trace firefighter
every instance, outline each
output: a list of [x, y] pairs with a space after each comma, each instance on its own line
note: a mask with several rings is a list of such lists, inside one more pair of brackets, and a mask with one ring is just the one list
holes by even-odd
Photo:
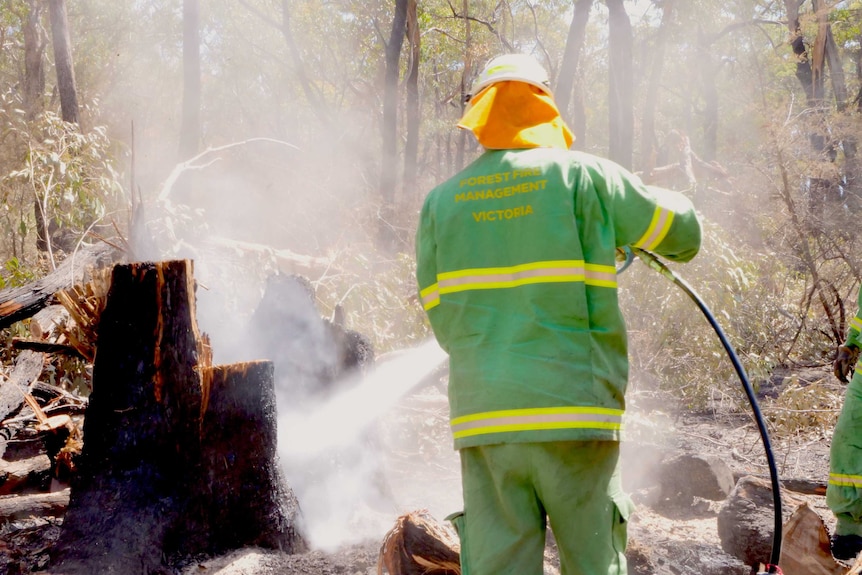
[[490, 61], [478, 77], [459, 127], [472, 132], [486, 151], [470, 165], [429, 193], [422, 208], [416, 239], [418, 292], [438, 342], [448, 352], [450, 365], [449, 402], [454, 445], [461, 458], [464, 511], [449, 517], [460, 535], [462, 568], [465, 575], [542, 575], [546, 527], [549, 522], [558, 546], [563, 574], [602, 575], [625, 573], [626, 523], [634, 506], [621, 487], [619, 456], [628, 372], [626, 333], [618, 303], [615, 261], [618, 247], [636, 246], [682, 263], [694, 257], [700, 248], [701, 226], [691, 202], [679, 193], [646, 187], [637, 177], [610, 161], [568, 149], [574, 139], [555, 105], [545, 69], [529, 55], [505, 54]]
[[842, 560], [853, 560], [862, 548], [862, 449], [857, 438], [862, 437], [862, 376], [857, 363], [862, 342], [862, 289], [858, 296], [858, 312], [850, 323], [847, 339], [838, 349], [833, 365], [834, 375], [846, 385], [850, 371], [856, 368], [845, 394], [844, 403], [834, 430], [830, 451], [830, 468], [826, 499], [827, 504], [836, 518], [836, 528], [831, 540], [833, 557]]

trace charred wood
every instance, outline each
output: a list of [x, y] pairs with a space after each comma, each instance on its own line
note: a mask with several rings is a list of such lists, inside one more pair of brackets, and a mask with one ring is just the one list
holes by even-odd
[[48, 455], [39, 455], [28, 459], [11, 462], [0, 460], [0, 495], [5, 495], [30, 491], [47, 491], [50, 486], [52, 462]]
[[10, 414], [14, 413], [23, 405], [30, 386], [40, 375], [44, 366], [44, 354], [35, 351], [25, 350], [20, 353], [16, 359], [14, 368], [9, 378], [4, 381], [0, 382], [0, 421], [6, 419]]
[[70, 490], [67, 488], [56, 492], [21, 495], [12, 495], [0, 496], [0, 523], [8, 522], [26, 518], [51, 516], [60, 517], [64, 514], [67, 508], [70, 494]]
[[27, 339], [13, 338], [12, 343], [13, 349], [34, 351], [42, 353], [61, 354], [76, 357], [83, 359], [88, 359], [77, 349], [73, 346], [69, 345], [36, 340]]
[[249, 545], [294, 552], [306, 549], [295, 524], [298, 513], [298, 505], [283, 476], [277, 454], [277, 421], [273, 364], [267, 361], [213, 367], [209, 402], [203, 420], [202, 465], [202, 485], [196, 502], [202, 529], [195, 529], [184, 538], [186, 550], [195, 545], [195, 539], [202, 533], [207, 535], [206, 539], [196, 542], [200, 552], [214, 555]]
[[[277, 546], [290, 553], [303, 545], [294, 525], [296, 506], [291, 493], [276, 474], [276, 461], [263, 461], [274, 453], [275, 428], [261, 431], [259, 427], [273, 424], [271, 365], [264, 363], [239, 369], [213, 370], [207, 337], [199, 334], [195, 317], [194, 282], [190, 260], [155, 263], [149, 262], [116, 266], [98, 329], [99, 348], [93, 370], [93, 385], [84, 425], [84, 445], [77, 474], [73, 476], [70, 502], [59, 539], [52, 553], [51, 573], [69, 575], [91, 573], [116, 574], [169, 571], [192, 554], [244, 544], [254, 537], [260, 545]], [[212, 522], [225, 519], [247, 521], [247, 531], [225, 535], [219, 532], [227, 526]], [[244, 505], [259, 515], [254, 522], [237, 511]], [[250, 442], [263, 441], [261, 448]], [[266, 520], [270, 530], [262, 532]]]
[[104, 266], [119, 260], [119, 252], [113, 247], [103, 243], [87, 246], [70, 255], [52, 272], [43, 278], [25, 285], [0, 291], [0, 328], [8, 327], [14, 323], [30, 317], [51, 303], [54, 294], [83, 281], [90, 269]]

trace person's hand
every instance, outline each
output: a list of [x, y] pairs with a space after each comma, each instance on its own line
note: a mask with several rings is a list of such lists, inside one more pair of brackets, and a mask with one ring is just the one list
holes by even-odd
[[847, 377], [851, 370], [855, 365], [858, 360], [860, 349], [856, 347], [850, 347], [842, 345], [838, 349], [833, 365], [833, 373], [843, 383], [848, 383]]

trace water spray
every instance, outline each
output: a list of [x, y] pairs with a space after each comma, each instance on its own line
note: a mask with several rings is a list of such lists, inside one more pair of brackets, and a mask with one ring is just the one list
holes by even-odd
[[618, 274], [626, 269], [637, 255], [647, 266], [666, 278], [683, 290], [696, 304], [714, 329], [727, 353], [742, 384], [754, 415], [765, 451], [769, 469], [773, 494], [774, 514], [774, 530], [770, 562], [764, 567], [769, 574], [781, 574], [781, 570], [778, 566], [781, 552], [782, 528], [782, 511], [779, 478], [767, 429], [752, 387], [745, 371], [734, 349], [712, 313], [696, 292], [653, 254], [639, 248], [624, 248], [626, 260], [618, 269]]

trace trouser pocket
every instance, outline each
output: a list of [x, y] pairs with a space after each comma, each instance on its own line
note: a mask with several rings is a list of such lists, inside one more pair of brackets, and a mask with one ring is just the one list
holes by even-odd
[[470, 575], [470, 571], [467, 559], [467, 550], [465, 522], [465, 515], [463, 511], [459, 511], [446, 516], [445, 520], [450, 522], [454, 526], [455, 530], [458, 535], [460, 544], [460, 557], [461, 575]]

